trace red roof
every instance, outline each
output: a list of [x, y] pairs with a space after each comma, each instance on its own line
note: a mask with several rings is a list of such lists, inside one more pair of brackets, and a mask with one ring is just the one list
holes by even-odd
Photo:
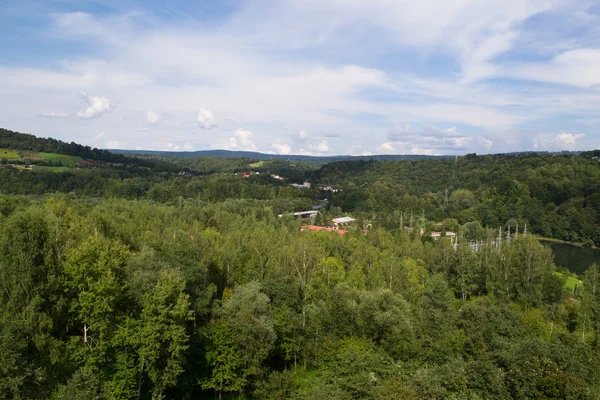
[[320, 231], [323, 230], [331, 232], [332, 231], [338, 232], [340, 235], [344, 235], [346, 232], [345, 230], [341, 230], [329, 227], [319, 226], [313, 225], [310, 225], [302, 227], [302, 230], [316, 231]]

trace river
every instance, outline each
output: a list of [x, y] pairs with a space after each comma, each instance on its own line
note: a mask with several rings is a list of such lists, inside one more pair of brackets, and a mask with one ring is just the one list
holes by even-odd
[[552, 241], [540, 240], [540, 243], [551, 248], [555, 258], [555, 264], [578, 274], [583, 274], [589, 265], [595, 262], [596, 264], [600, 266], [600, 249], [587, 248], [570, 244], [553, 242]]

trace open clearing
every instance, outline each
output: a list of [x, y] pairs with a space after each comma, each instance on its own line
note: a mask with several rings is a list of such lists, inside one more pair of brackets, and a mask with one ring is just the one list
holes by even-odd
[[9, 161], [25, 160], [40, 161], [44, 160], [45, 161], [61, 162], [63, 167], [55, 167], [52, 170], [56, 172], [63, 171], [68, 167], [70, 168], [75, 167], [77, 163], [81, 160], [81, 157], [59, 154], [54, 153], [36, 152], [28, 150], [17, 150], [2, 148], [0, 148], [0, 159], [4, 159]]
[[262, 159], [261, 161], [257, 161], [259, 162], [249, 164], [249, 167], [257, 168], [263, 166], [264, 162]]
[[81, 158], [79, 157], [67, 155], [52, 153], [46, 153], [43, 152], [39, 153], [44, 160], [57, 162], [58, 161], [62, 162], [63, 166], [74, 167]]
[[578, 286], [582, 285], [582, 281], [579, 280], [573, 277], [568, 276], [564, 286], [570, 290], [572, 291], [574, 290], [576, 286]]
[[7, 159], [16, 160], [21, 159], [21, 157], [16, 151], [9, 149], [0, 149], [0, 159]]
[[566, 278], [566, 280], [563, 286], [571, 291], [573, 291], [577, 286], [581, 286], [583, 283], [582, 281], [578, 279], [571, 276], [564, 276], [566, 275], [558, 271], [554, 273], [562, 278]]

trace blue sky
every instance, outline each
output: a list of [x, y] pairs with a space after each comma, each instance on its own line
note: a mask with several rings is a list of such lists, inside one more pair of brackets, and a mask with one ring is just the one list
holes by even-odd
[[0, 127], [106, 148], [173, 150], [229, 149], [291, 154], [439, 154], [492, 153], [531, 150], [580, 150], [600, 148], [600, 5], [597, 1], [525, 0], [348, 0], [168, 1], [101, 1], [23, 1], [2, 3], [0, 19]]

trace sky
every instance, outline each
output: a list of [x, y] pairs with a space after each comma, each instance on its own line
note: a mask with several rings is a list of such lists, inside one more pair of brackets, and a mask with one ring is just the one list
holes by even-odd
[[422, 154], [451, 154], [600, 149], [600, 1], [579, 0], [254, 0], [138, 1], [0, 0], [0, 127], [102, 148], [186, 151], [213, 149], [258, 151], [266, 153], [319, 155]]

